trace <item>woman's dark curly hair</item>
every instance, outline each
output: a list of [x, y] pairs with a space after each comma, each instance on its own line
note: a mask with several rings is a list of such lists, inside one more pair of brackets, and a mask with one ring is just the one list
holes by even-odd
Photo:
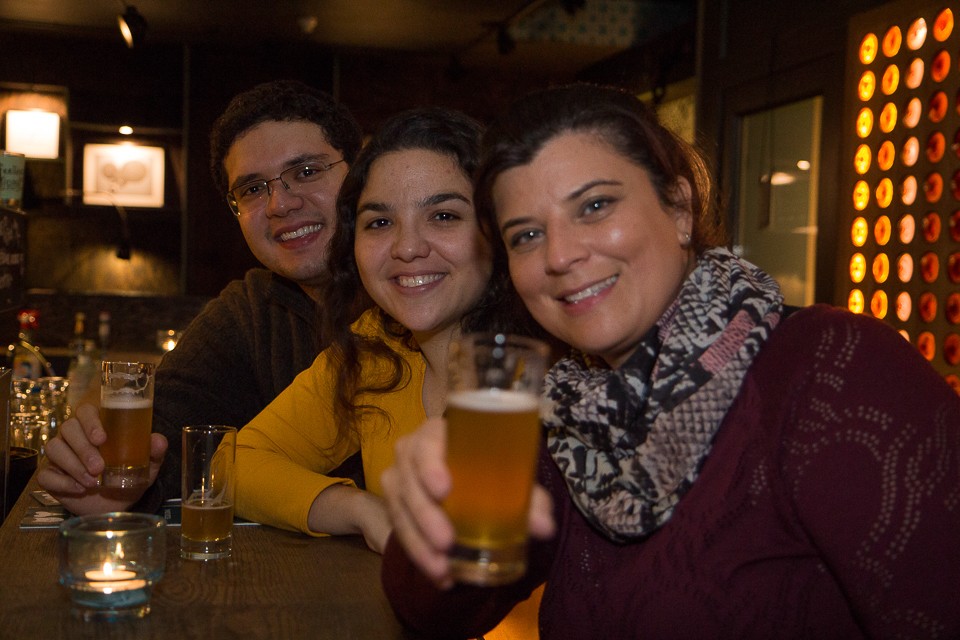
[[267, 121], [302, 121], [314, 123], [323, 129], [326, 138], [332, 147], [340, 151], [348, 164], [352, 163], [361, 147], [362, 133], [360, 126], [346, 107], [340, 104], [330, 95], [297, 80], [277, 80], [261, 84], [235, 96], [214, 123], [210, 136], [210, 169], [217, 189], [225, 193], [229, 185], [224, 164], [225, 157], [236, 139], [253, 127]]
[[[329, 247], [330, 279], [324, 284], [321, 294], [326, 306], [322, 323], [323, 334], [329, 341], [328, 349], [337, 372], [334, 410], [341, 438], [356, 429], [362, 414], [367, 411], [381, 411], [376, 406], [357, 404], [357, 397], [365, 393], [385, 393], [409, 383], [410, 373], [402, 358], [380, 339], [356, 335], [349, 327], [363, 307], [374, 307], [386, 334], [400, 338], [410, 349], [418, 348], [409, 330], [374, 305], [363, 289], [354, 255], [354, 246], [358, 203], [374, 162], [387, 153], [406, 150], [423, 149], [453, 158], [466, 176], [471, 178], [478, 164], [481, 127], [477, 121], [458, 111], [440, 107], [426, 107], [404, 111], [388, 119], [366, 144], [350, 167], [339, 192], [336, 228]], [[366, 355], [381, 358], [389, 363], [387, 374], [378, 379], [362, 381], [361, 370]]]

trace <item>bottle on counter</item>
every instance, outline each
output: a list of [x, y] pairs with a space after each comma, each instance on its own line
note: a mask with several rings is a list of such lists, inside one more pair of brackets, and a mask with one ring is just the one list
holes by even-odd
[[67, 375], [69, 383], [67, 389], [67, 404], [74, 409], [93, 389], [94, 385], [99, 385], [99, 358], [94, 340], [85, 338], [85, 314], [78, 311], [75, 315], [74, 328], [74, 336], [70, 343], [72, 353]]
[[99, 311], [98, 322], [99, 320], [98, 331], [98, 339], [101, 358], [104, 358], [109, 347], [111, 334], [111, 316], [109, 311]]
[[14, 378], [22, 378], [35, 380], [43, 376], [54, 376], [55, 372], [39, 348], [34, 343], [34, 332], [39, 328], [39, 311], [35, 309], [22, 309], [18, 314], [19, 329], [17, 341], [7, 346], [7, 358], [11, 365]]

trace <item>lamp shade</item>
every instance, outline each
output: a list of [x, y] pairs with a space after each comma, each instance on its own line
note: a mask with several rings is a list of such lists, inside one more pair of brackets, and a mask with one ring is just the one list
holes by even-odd
[[60, 116], [56, 113], [39, 110], [10, 110], [5, 113], [6, 123], [6, 135], [5, 146], [6, 150], [22, 154], [31, 158], [56, 159], [59, 155]]

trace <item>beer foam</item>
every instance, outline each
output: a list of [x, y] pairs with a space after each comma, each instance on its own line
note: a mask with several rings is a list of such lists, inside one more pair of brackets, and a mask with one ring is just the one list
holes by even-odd
[[100, 405], [101, 408], [117, 409], [137, 409], [152, 408], [152, 400], [143, 398], [128, 396], [130, 395], [115, 395], [105, 398], [101, 398]]
[[486, 412], [512, 412], [537, 411], [539, 404], [538, 398], [530, 393], [499, 389], [477, 389], [465, 391], [456, 391], [449, 396], [448, 405], [461, 409]]

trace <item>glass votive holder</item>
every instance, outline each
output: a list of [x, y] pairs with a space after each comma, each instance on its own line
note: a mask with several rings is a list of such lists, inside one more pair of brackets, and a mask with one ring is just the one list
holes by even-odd
[[40, 385], [37, 380], [26, 378], [16, 378], [12, 380], [11, 410], [19, 412], [27, 412], [40, 411], [41, 403]]
[[66, 377], [44, 377], [37, 379], [40, 386], [40, 397], [42, 410], [47, 415], [50, 425], [50, 437], [55, 436], [58, 429], [69, 416], [69, 406], [67, 402], [69, 381]]
[[86, 621], [128, 618], [141, 618], [149, 613], [152, 588], [163, 576], [166, 556], [166, 533], [164, 520], [160, 516], [136, 513], [116, 512], [107, 514], [73, 517], [60, 524], [60, 557], [59, 582], [68, 590], [75, 616]]
[[15, 412], [10, 414], [9, 422], [11, 445], [33, 449], [42, 454], [44, 450], [45, 443], [49, 435], [49, 422], [40, 411], [33, 412]]

